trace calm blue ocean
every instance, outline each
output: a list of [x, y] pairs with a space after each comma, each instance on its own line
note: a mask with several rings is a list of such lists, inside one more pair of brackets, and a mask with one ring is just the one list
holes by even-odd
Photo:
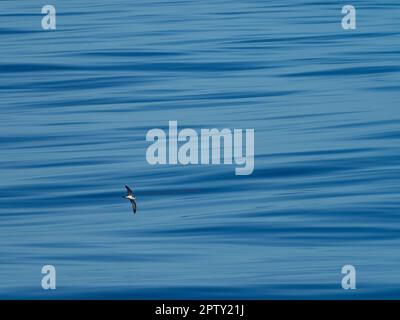
[[[123, 299], [155, 298], [332, 299], [400, 298], [400, 59], [400, 1], [351, 1], [357, 10], [357, 30], [343, 30], [341, 25], [343, 1], [284, 0], [274, 1], [207, 0], [203, 1], [93, 0], [0, 1], [0, 299], [106, 298]], [[179, 128], [251, 128], [255, 130], [255, 173], [236, 177], [233, 166], [186, 166], [178, 165], [150, 166], [146, 160], [146, 133], [153, 128], [167, 128], [169, 120], [177, 120]], [[47, 3], [57, 6], [57, 31], [43, 31], [41, 7]], [[55, 265], [57, 272], [57, 290], [46, 291], [41, 288], [42, 265]], [[341, 268], [348, 263], [357, 268], [357, 290], [343, 290]], [[135, 188], [139, 211], [133, 216], [129, 202], [123, 199], [125, 183]]]

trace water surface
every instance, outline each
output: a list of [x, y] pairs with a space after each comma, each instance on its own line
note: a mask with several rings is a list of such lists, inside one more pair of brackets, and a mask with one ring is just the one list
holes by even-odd
[[[400, 298], [400, 217], [399, 213], [400, 161], [400, 95], [400, 4], [396, 1], [357, 1], [357, 31], [346, 31], [340, 28], [342, 1], [246, 1], [232, 0], [194, 1], [59, 0], [51, 2], [57, 7], [57, 31], [41, 30], [41, 5], [36, 1], [0, 1], [0, 38], [0, 298], [253, 298], [257, 299], [358, 298]], [[248, 176], [235, 176], [233, 166], [150, 166], [146, 160], [146, 133], [153, 128], [167, 128], [169, 120], [176, 120], [181, 128], [253, 128], [255, 132], [255, 172]], [[341, 267], [352, 263], [357, 269], [357, 290], [350, 292], [341, 289]], [[41, 289], [41, 267], [48, 263], [57, 268], [57, 289], [50, 292]], [[138, 200], [138, 213], [133, 216], [128, 202], [122, 199], [125, 183], [134, 186]]]

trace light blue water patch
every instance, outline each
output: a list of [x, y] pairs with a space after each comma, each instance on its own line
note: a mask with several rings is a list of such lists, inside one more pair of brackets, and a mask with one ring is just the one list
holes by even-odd
[[[396, 1], [357, 1], [357, 30], [342, 30], [341, 25], [343, 1], [241, 1], [237, 0], [189, 1], [95, 1], [57, 1], [57, 31], [41, 30], [41, 5], [36, 1], [0, 1], [0, 17], [0, 298], [162, 298], [325, 299], [400, 298], [400, 210], [400, 120], [399, 105], [400, 62], [400, 4]], [[153, 128], [167, 128], [169, 120], [176, 120], [180, 128], [232, 128], [255, 129], [255, 171], [250, 176], [235, 176], [233, 166], [150, 166], [146, 160], [146, 133]], [[357, 268], [357, 290], [349, 292], [341, 289], [341, 268], [348, 263]], [[41, 287], [41, 268], [48, 263], [57, 269], [57, 290], [45, 292]], [[123, 199], [125, 183], [135, 188], [139, 211], [133, 216], [129, 202]]]

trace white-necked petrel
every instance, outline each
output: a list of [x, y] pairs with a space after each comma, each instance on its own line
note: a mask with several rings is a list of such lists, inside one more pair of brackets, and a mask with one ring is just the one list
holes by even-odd
[[127, 189], [127, 195], [123, 197], [131, 202], [131, 203], [134, 214], [136, 213], [136, 203], [135, 201], [136, 199], [131, 189], [126, 185], [125, 184], [125, 188]]

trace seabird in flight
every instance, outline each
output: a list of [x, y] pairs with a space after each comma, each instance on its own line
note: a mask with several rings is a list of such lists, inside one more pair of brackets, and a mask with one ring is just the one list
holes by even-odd
[[131, 189], [126, 185], [125, 184], [125, 188], [127, 189], [127, 195], [123, 197], [131, 202], [131, 203], [134, 214], [136, 213], [136, 203], [135, 201], [136, 199]]

